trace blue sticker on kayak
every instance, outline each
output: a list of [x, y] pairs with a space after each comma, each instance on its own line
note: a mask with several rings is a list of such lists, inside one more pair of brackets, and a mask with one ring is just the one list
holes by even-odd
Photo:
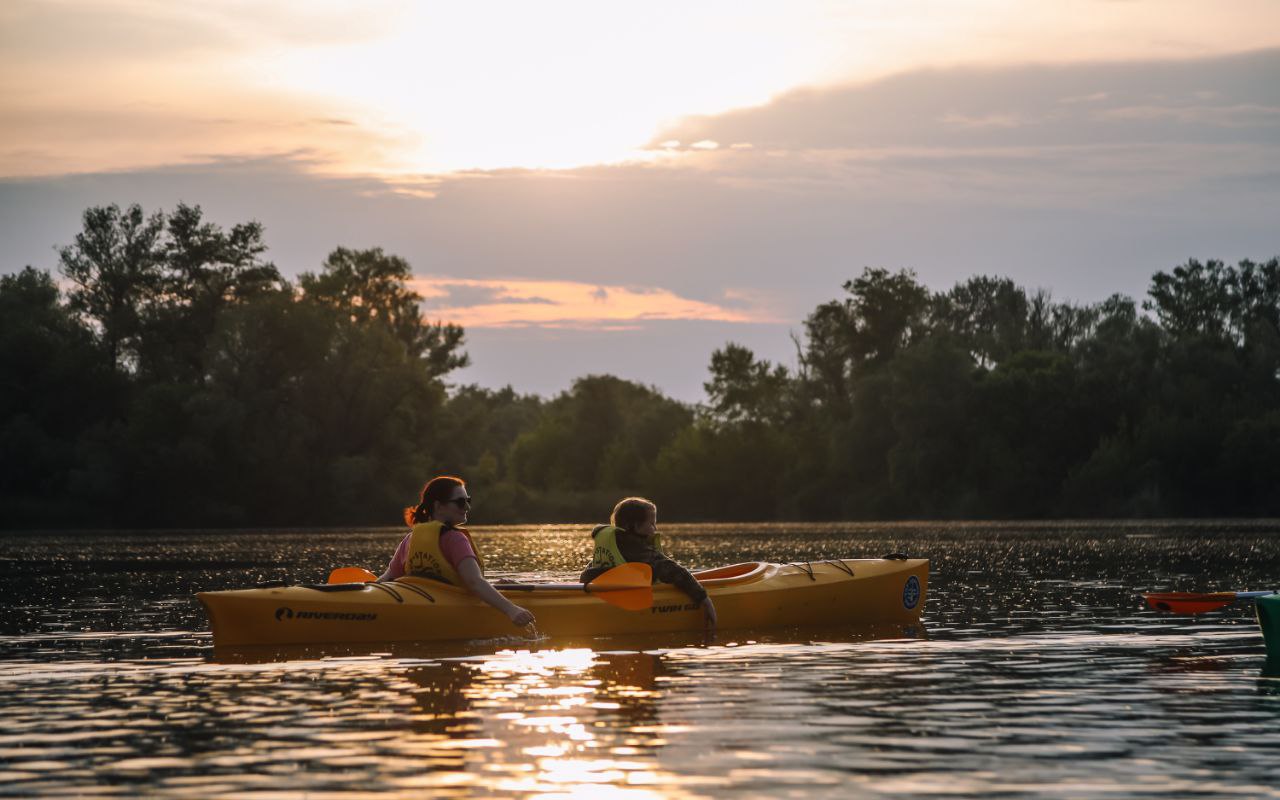
[[912, 574], [907, 580], [904, 587], [902, 596], [903, 604], [906, 609], [914, 609], [918, 603], [920, 598], [920, 584], [918, 578]]

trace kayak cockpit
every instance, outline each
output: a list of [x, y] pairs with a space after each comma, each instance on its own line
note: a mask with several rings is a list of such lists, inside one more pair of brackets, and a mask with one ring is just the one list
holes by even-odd
[[765, 562], [745, 562], [712, 569], [692, 572], [693, 576], [702, 584], [722, 585], [755, 581], [763, 577], [766, 569], [771, 565]]

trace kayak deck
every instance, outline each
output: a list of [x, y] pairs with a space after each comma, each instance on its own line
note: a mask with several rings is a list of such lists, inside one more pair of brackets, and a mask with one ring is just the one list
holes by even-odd
[[[384, 583], [292, 586], [197, 593], [209, 615], [216, 646], [342, 642], [412, 641], [490, 638], [520, 633], [505, 616], [460, 587], [425, 578], [407, 577]], [[923, 559], [837, 559], [786, 564], [750, 562], [694, 572], [714, 602], [720, 629], [917, 622], [927, 594], [928, 561]], [[653, 606], [636, 612], [618, 608], [579, 588], [536, 588], [494, 585], [499, 591], [534, 613], [538, 633], [551, 636], [583, 636], [701, 630], [705, 613], [684, 594], [664, 583], [653, 586]]]

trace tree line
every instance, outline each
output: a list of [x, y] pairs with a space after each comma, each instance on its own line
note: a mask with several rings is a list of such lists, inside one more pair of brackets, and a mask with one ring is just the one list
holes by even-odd
[[477, 522], [579, 522], [598, 519], [622, 494], [643, 493], [660, 502], [664, 519], [706, 520], [1235, 516], [1280, 515], [1280, 261], [1192, 262], [1155, 274], [1142, 305], [1120, 294], [1091, 306], [1063, 303], [999, 277], [976, 276], [944, 292], [931, 292], [910, 272], [867, 269], [804, 320], [795, 367], [773, 364], [731, 343], [711, 355], [706, 403], [693, 407], [612, 375], [584, 376], [553, 398], [446, 383], [447, 375], [469, 363], [460, 326], [424, 319], [406, 260], [379, 250], [334, 249], [320, 267], [290, 282], [267, 258], [261, 225], [250, 222], [226, 229], [205, 220], [198, 205], [150, 214], [113, 205], [88, 209], [74, 242], [58, 249], [58, 274], [30, 267], [0, 279], [0, 521], [6, 527], [188, 527], [395, 524], [427, 476], [458, 473], [472, 482]]

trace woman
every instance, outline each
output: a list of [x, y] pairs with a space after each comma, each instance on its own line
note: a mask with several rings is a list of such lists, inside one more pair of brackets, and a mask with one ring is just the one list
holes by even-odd
[[483, 577], [483, 562], [468, 532], [459, 526], [466, 522], [471, 500], [463, 480], [449, 476], [439, 476], [428, 482], [423, 489], [419, 505], [405, 509], [404, 518], [411, 531], [400, 543], [380, 581], [394, 580], [406, 574], [431, 578], [462, 586], [485, 602], [503, 613], [519, 628], [534, 622], [534, 615], [528, 610], [513, 603], [494, 589]]

